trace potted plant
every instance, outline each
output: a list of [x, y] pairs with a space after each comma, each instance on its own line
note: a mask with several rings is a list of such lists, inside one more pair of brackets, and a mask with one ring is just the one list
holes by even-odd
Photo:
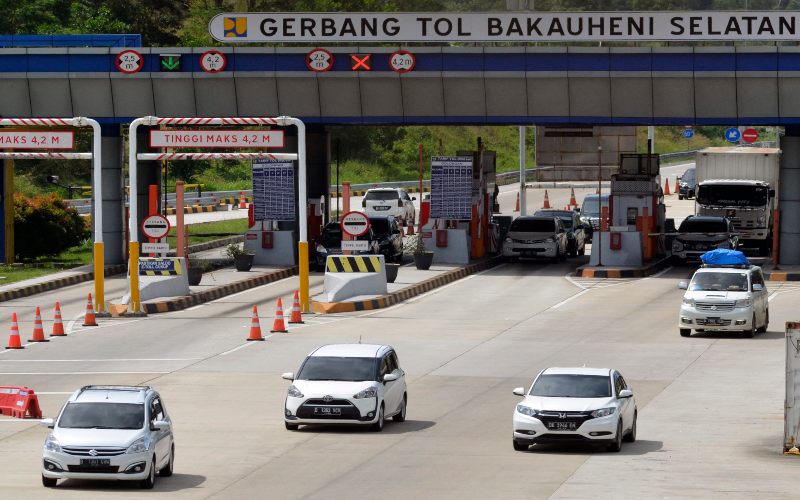
[[397, 277], [399, 268], [402, 264], [386, 262], [385, 264], [387, 283], [394, 283]]
[[432, 263], [434, 255], [434, 251], [428, 251], [425, 247], [421, 232], [418, 232], [411, 244], [413, 256], [416, 268], [419, 270], [428, 270]]
[[233, 259], [237, 271], [249, 271], [251, 268], [253, 263], [254, 253], [248, 250], [244, 249], [238, 244], [231, 244], [226, 247], [225, 255]]
[[211, 264], [207, 260], [199, 259], [188, 259], [187, 272], [188, 281], [190, 286], [195, 286], [199, 285], [202, 279], [202, 275], [212, 268]]

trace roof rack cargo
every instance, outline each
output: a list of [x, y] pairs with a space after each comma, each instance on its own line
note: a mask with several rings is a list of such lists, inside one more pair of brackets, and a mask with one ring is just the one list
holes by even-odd
[[704, 268], [720, 268], [741, 269], [749, 269], [754, 266], [751, 264], [702, 264], [701, 267]]

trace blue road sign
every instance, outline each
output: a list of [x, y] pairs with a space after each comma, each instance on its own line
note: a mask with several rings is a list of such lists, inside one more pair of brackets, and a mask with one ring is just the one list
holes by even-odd
[[695, 134], [692, 128], [687, 128], [683, 130], [682, 135], [685, 139], [692, 139]]
[[739, 142], [741, 138], [741, 132], [736, 128], [731, 127], [731, 128], [726, 129], [725, 134], [725, 138], [728, 142], [735, 143]]

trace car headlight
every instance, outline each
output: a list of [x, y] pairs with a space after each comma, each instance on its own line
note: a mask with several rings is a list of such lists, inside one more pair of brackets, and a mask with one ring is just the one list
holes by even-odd
[[509, 244], [510, 244], [514, 241], [509, 237], [507, 237], [506, 239], [505, 237], [504, 243]]
[[288, 388], [288, 389], [287, 393], [289, 397], [300, 398], [304, 397], [304, 395], [297, 389], [295, 385], [291, 384]]
[[319, 253], [327, 253], [327, 249], [323, 246], [321, 244], [317, 244], [316, 248], [316, 252]]
[[695, 300], [691, 298], [688, 298], [684, 296], [682, 300], [682, 303], [689, 306], [694, 307], [695, 305]]
[[741, 299], [736, 301], [735, 306], [737, 308], [747, 308], [751, 306], [752, 304], [752, 299], [747, 298], [749, 299]]
[[759, 216], [758, 221], [760, 223], [764, 223], [766, 220], [765, 216]]
[[370, 387], [359, 392], [352, 397], [355, 399], [362, 399], [373, 398], [377, 397], [377, 389], [374, 387]]
[[516, 407], [517, 412], [531, 417], [535, 417], [538, 413], [538, 410], [529, 407], [521, 404], [518, 404]]
[[125, 452], [130, 454], [146, 452], [149, 448], [150, 444], [150, 440], [148, 436], [144, 436], [134, 441]]
[[616, 409], [615, 407], [607, 407], [609, 408], [605, 408], [593, 411], [590, 415], [595, 418], [599, 418], [608, 416], [613, 415]]
[[59, 441], [55, 438], [53, 434], [50, 434], [47, 438], [44, 445], [45, 450], [53, 452], [62, 452]]
[[680, 241], [674, 240], [672, 244], [672, 251], [675, 252], [679, 252], [683, 250], [684, 246]]

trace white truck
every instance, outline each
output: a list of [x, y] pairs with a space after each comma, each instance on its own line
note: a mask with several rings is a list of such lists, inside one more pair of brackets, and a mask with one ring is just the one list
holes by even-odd
[[777, 208], [776, 192], [778, 187], [781, 149], [738, 147], [711, 147], [699, 151], [696, 156], [696, 179], [697, 185], [695, 211], [696, 215], [723, 216], [729, 218], [739, 233], [740, 245], [747, 247], [757, 247], [761, 255], [767, 255], [772, 243], [773, 210]]

